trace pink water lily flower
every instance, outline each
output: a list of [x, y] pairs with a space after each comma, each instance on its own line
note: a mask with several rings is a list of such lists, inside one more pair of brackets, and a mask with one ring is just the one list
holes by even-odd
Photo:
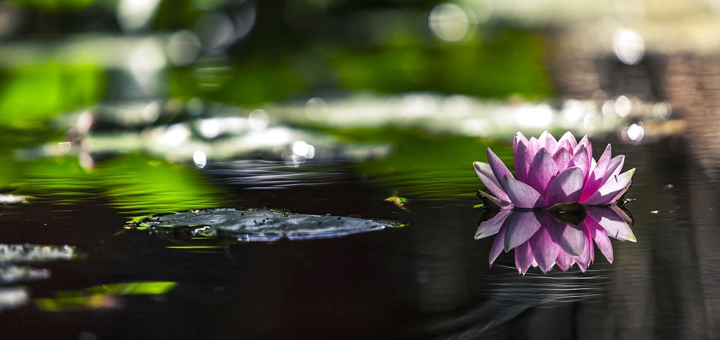
[[594, 261], [595, 256], [594, 243], [609, 262], [613, 262], [613, 249], [609, 237], [624, 241], [636, 242], [636, 238], [631, 229], [632, 219], [622, 210], [615, 205], [608, 206], [589, 206], [585, 218], [577, 225], [558, 220], [545, 210], [502, 210], [492, 218], [481, 223], [474, 238], [481, 239], [497, 234], [491, 249], [489, 259], [490, 265], [496, 260], [502, 251], [508, 252], [515, 249], [515, 264], [519, 273], [525, 274], [530, 267], [539, 267], [543, 273], [549, 272], [556, 264], [561, 270], [566, 271], [576, 263], [583, 273]]
[[511, 173], [509, 169], [491, 149], [487, 149], [488, 163], [474, 162], [473, 166], [480, 179], [494, 196], [481, 191], [478, 193], [503, 209], [516, 208], [549, 208], [558, 204], [579, 202], [584, 205], [603, 205], [615, 203], [629, 188], [635, 168], [620, 174], [624, 161], [623, 154], [611, 159], [611, 144], [607, 146], [597, 162], [592, 158], [592, 146], [586, 135], [578, 143], [573, 134], [567, 131], [559, 141], [545, 130], [537, 140], [534, 136], [529, 140], [520, 132], [516, 133], [513, 144], [515, 175]]

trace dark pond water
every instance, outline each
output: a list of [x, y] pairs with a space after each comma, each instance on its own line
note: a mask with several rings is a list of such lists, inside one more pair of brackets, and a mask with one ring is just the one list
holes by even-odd
[[[481, 186], [468, 162], [431, 162], [425, 157], [401, 170], [373, 161], [361, 164], [321, 164], [310, 168], [312, 173], [333, 173], [332, 180], [307, 179], [307, 185], [273, 187], [272, 176], [260, 185], [267, 189], [248, 189], [244, 181], [228, 181], [231, 163], [212, 164], [199, 171], [189, 167], [172, 168], [178, 179], [155, 174], [130, 157], [120, 167], [98, 166], [94, 177], [85, 178], [70, 167], [50, 173], [51, 164], [19, 165], [30, 198], [30, 204], [1, 206], [3, 244], [73, 245], [74, 258], [22, 264], [47, 271], [48, 278], [3, 285], [0, 339], [50, 338], [59, 339], [321, 338], [582, 339], [702, 339], [719, 337], [720, 287], [717, 181], [711, 164], [698, 162], [692, 140], [672, 136], [656, 143], [632, 146], [612, 140], [615, 152], [627, 155], [626, 168], [638, 168], [626, 208], [632, 213], [637, 243], [613, 241], [614, 263], [608, 263], [599, 253], [585, 274], [575, 266], [566, 273], [556, 268], [544, 276], [536, 267], [523, 276], [515, 271], [513, 253], [502, 253], [493, 266], [487, 265], [492, 239], [473, 239], [483, 211], [472, 207], [480, 202], [473, 192]], [[404, 221], [407, 226], [329, 239], [248, 243], [123, 228], [131, 218], [149, 213], [216, 206], [254, 208], [283, 208], [297, 213], [326, 214]], [[419, 141], [428, 140], [441, 150], [469, 140], [415, 137]], [[403, 208], [384, 200], [394, 194], [408, 199]], [[482, 141], [474, 141], [477, 153], [462, 156], [482, 160]], [[26, 302], [14, 308], [12, 302], [25, 296]], [[395, 156], [402, 159], [404, 149], [400, 145]], [[596, 140], [596, 155], [605, 143]], [[192, 187], [198, 181], [213, 184]], [[63, 159], [50, 162], [63, 165]]]

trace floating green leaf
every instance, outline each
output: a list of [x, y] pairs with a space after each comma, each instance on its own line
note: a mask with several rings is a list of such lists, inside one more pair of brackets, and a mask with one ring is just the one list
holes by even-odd
[[396, 228], [404, 225], [390, 221], [373, 220], [351, 217], [343, 217], [324, 215], [295, 214], [279, 210], [239, 209], [217, 209], [213, 210], [191, 211], [150, 217], [130, 224], [131, 227], [141, 227], [151, 228], [161, 233], [165, 231], [176, 229], [184, 230], [190, 229], [185, 238], [190, 238], [195, 235], [203, 235], [218, 236], [246, 242], [263, 241], [274, 241], [285, 238], [292, 240], [298, 240], [340, 237], [353, 234], [381, 230], [387, 228]]

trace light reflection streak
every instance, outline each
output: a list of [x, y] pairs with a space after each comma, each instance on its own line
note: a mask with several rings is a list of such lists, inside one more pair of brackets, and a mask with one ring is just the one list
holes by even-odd
[[[559, 108], [543, 102], [532, 102], [510, 103], [502, 101], [482, 100], [465, 96], [443, 96], [426, 93], [412, 93], [393, 96], [372, 98], [356, 97], [329, 99], [322, 100], [323, 111], [329, 112], [320, 120], [307, 117], [307, 106], [290, 104], [269, 106], [267, 110], [272, 110], [274, 123], [302, 124], [312, 120], [314, 125], [332, 128], [378, 128], [392, 126], [420, 128], [431, 133], [451, 133], [469, 136], [488, 137], [501, 137], [514, 134], [520, 125], [524, 132], [541, 132], [547, 129], [560, 129], [593, 135], [617, 131], [626, 123], [626, 119], [658, 120], [654, 102], [644, 102], [632, 97], [621, 95], [617, 99], [598, 104], [593, 100], [582, 100], [571, 98], [563, 100]], [[616, 113], [617, 106], [621, 114]]]
[[29, 294], [28, 290], [24, 287], [9, 287], [7, 288], [0, 289], [0, 310], [13, 309], [18, 308], [28, 303], [29, 298]]
[[[95, 156], [141, 151], [162, 157], [172, 162], [194, 162], [194, 153], [201, 149], [209, 159], [220, 160], [256, 153], [265, 154], [293, 165], [303, 164], [317, 156], [321, 160], [361, 160], [386, 156], [392, 150], [386, 145], [353, 143], [341, 143], [333, 136], [304, 129], [289, 128], [285, 126], [302, 126], [311, 122], [313, 126], [339, 129], [358, 128], [408, 127], [422, 129], [431, 133], [444, 133], [493, 138], [511, 135], [521, 126], [526, 133], [542, 129], [563, 129], [591, 135], [619, 131], [635, 122], [642, 121], [642, 131], [634, 126], [630, 135], [636, 139], [655, 138], [683, 131], [677, 120], [662, 120], [669, 117], [672, 107], [666, 102], [644, 102], [636, 98], [623, 95], [604, 102], [599, 110], [601, 100], [564, 99], [557, 108], [542, 102], [509, 103], [504, 101], [484, 100], [459, 95], [445, 96], [426, 93], [412, 93], [386, 97], [355, 97], [328, 99], [312, 98], [303, 104], [275, 104], [253, 110], [246, 118], [239, 107], [204, 101], [194, 98], [184, 102], [178, 99], [131, 102], [120, 104], [105, 104], [83, 109], [59, 117], [52, 123], [56, 128], [67, 129], [67, 139], [59, 146], [55, 143], [18, 151], [16, 155], [20, 160], [51, 156], [77, 155], [84, 169], [92, 169]], [[178, 124], [153, 126], [157, 120], [171, 120], [183, 111], [196, 118]], [[129, 130], [143, 128], [141, 135]], [[323, 118], [315, 121], [319, 113]], [[104, 132], [94, 132], [97, 127]], [[115, 132], [107, 132], [110, 126]]]
[[214, 164], [207, 172], [218, 178], [225, 183], [236, 186], [240, 186], [247, 190], [284, 189], [307, 186], [327, 185], [341, 181], [343, 177], [348, 176], [347, 170], [340, 167], [326, 166], [319, 164], [309, 165], [299, 168], [288, 167], [284, 162], [280, 162], [256, 160], [242, 160], [244, 161], [221, 162]]
[[206, 139], [213, 139], [219, 136], [227, 134], [232, 135], [240, 134], [248, 130], [248, 124], [252, 127], [253, 123], [242, 117], [219, 117], [215, 118], [210, 118], [198, 120], [195, 125], [202, 137]]
[[27, 304], [30, 298], [30, 293], [28, 289], [22, 286], [8, 286], [30, 281], [49, 279], [51, 275], [50, 271], [46, 269], [29, 267], [27, 264], [34, 264], [62, 260], [72, 260], [76, 255], [75, 249], [70, 246], [55, 246], [23, 244], [0, 244], [0, 285], [0, 310], [15, 309]]
[[461, 316], [436, 323], [430, 327], [430, 331], [439, 332], [446, 330], [460, 330], [452, 335], [451, 339], [474, 339], [487, 337], [495, 330], [502, 327], [509, 327], [509, 321], [537, 307], [552, 308], [583, 301], [602, 301], [611, 287], [611, 283], [607, 269], [590, 269], [583, 275], [566, 272], [552, 272], [546, 275], [529, 273], [525, 276], [518, 276], [514, 267], [500, 266], [492, 266], [500, 271], [484, 278], [491, 288], [486, 291], [487, 297], [483, 302]]

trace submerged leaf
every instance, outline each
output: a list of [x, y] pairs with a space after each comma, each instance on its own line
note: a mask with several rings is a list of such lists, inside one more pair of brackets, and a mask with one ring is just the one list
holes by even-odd
[[187, 230], [187, 227], [194, 227], [193, 232], [200, 232], [204, 235], [226, 237], [246, 242], [265, 241], [274, 241], [284, 238], [292, 240], [298, 240], [340, 237], [353, 234], [405, 226], [397, 222], [362, 219], [353, 217], [343, 217], [324, 215], [293, 214], [286, 211], [276, 210], [248, 209], [217, 209], [215, 210], [199, 210], [150, 217], [131, 223], [130, 227], [143, 228], [154, 228], [158, 230], [166, 228]]
[[177, 286], [177, 282], [171, 281], [143, 281], [139, 282], [133, 282], [111, 283], [87, 288], [83, 290], [75, 291], [61, 291], [56, 293], [56, 297], [36, 299], [35, 304], [41, 310], [47, 312], [72, 312], [93, 310], [100, 309], [111, 309], [120, 308], [122, 304], [121, 296], [158, 295], [162, 295], [166, 294]]
[[147, 281], [143, 282], [129, 282], [106, 284], [85, 289], [85, 292], [95, 294], [120, 295], [158, 295], [165, 294], [177, 286], [177, 282], [167, 281]]

